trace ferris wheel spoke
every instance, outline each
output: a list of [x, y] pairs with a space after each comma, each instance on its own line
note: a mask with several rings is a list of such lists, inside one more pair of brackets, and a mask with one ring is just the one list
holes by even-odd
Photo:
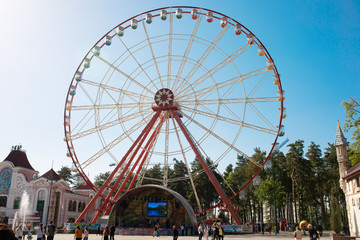
[[[78, 122], [75, 126], [72, 127], [72, 132], [75, 131], [81, 131], [88, 122], [94, 117], [95, 113], [96, 112], [90, 111], [88, 111]], [[92, 113], [92, 114], [90, 117], [89, 114]], [[87, 119], [86, 121], [84, 120]]]
[[123, 45], [124, 46], [126, 50], [134, 60], [136, 62], [138, 66], [146, 76], [151, 84], [154, 86], [155, 86], [154, 82], [152, 80], [145, 70], [134, 55], [133, 51], [132, 53], [131, 51], [124, 42], [121, 38], [121, 37], [117, 35], [117, 37]]
[[227, 31], [229, 29], [229, 25], [225, 26], [227, 27], [222, 28], [218, 35], [216, 37], [205, 51], [202, 56], [198, 59], [196, 63], [185, 78], [185, 82], [184, 80], [175, 90], [175, 92], [182, 92], [186, 85], [185, 83], [190, 81], [190, 80], [197, 71], [202, 65], [205, 60], [216, 46], [217, 44], [221, 39]]
[[196, 35], [202, 18], [202, 15], [199, 15], [201, 16], [197, 18], [191, 35], [190, 36], [185, 52], [183, 56], [178, 70], [176, 76], [174, 84], [173, 89], [176, 89], [181, 76], [184, 68], [185, 64], [186, 63]]
[[[141, 99], [147, 100], [149, 101], [153, 101], [153, 97], [143, 95], [129, 91], [114, 87], [104, 84], [99, 83], [84, 79], [82, 79], [82, 82], [96, 87], [105, 89], [120, 93], [128, 97], [134, 100], [134, 102], [138, 102], [140, 98]], [[135, 97], [133, 98], [130, 97]]]
[[222, 121], [237, 125], [243, 127], [244, 127], [258, 131], [264, 132], [269, 134], [276, 135], [277, 133], [276, 131], [262, 127], [247, 123], [246, 123], [243, 121], [232, 119], [227, 117], [221, 116], [217, 114], [208, 112], [202, 111], [198, 109], [194, 109], [183, 106], [182, 109], [184, 109], [190, 112], [202, 115], [203, 116]]
[[234, 150], [240, 155], [244, 157], [252, 162], [258, 166], [262, 167], [261, 166], [261, 165], [254, 160], [243, 152], [234, 146], [215, 133], [210, 129], [207, 128], [193, 118], [188, 115], [184, 113], [182, 114], [185, 116], [198, 126], [204, 130], [224, 144], [230, 148]]
[[133, 108], [141, 106], [150, 107], [154, 103], [150, 102], [144, 102], [142, 103], [121, 103], [109, 104], [105, 104], [97, 105], [99, 104], [89, 105], [76, 106], [72, 106], [69, 108], [73, 111], [94, 110], [94, 109], [98, 110], [113, 109], [120, 109]]
[[169, 117], [169, 112], [166, 112], [167, 118], [166, 116], [165, 133], [165, 138], [164, 161], [164, 186], [167, 187], [168, 181], [168, 168], [169, 148]]
[[271, 72], [267, 72], [260, 80], [256, 85], [251, 91], [248, 95], [249, 97], [253, 96], [255, 92], [259, 89], [270, 74], [269, 73]]
[[[226, 80], [222, 82], [213, 84], [213, 85], [206, 87], [205, 88], [196, 90], [196, 94], [198, 97], [198, 99], [202, 99], [207, 95], [209, 95], [215, 92], [220, 89], [227, 87], [231, 87], [235, 84], [239, 82], [243, 82], [244, 80], [249, 79], [258, 75], [271, 71], [264, 67], [245, 74], [232, 78]], [[185, 100], [193, 98], [193, 94], [189, 93], [183, 96], [182, 95], [182, 100]]]
[[148, 119], [149, 121], [153, 114], [149, 114], [145, 119], [145, 121], [141, 121], [134, 125], [118, 137], [113, 140], [113, 141], [106, 145], [101, 149], [93, 155], [88, 159], [81, 163], [82, 168], [84, 169], [103, 155], [109, 151], [114, 147], [120, 143], [126, 138], [133, 133], [145, 125], [147, 122]]
[[189, 166], [186, 156], [178, 130], [177, 126], [175, 123], [174, 117], [170, 118], [172, 119], [173, 124], [178, 142], [179, 144], [183, 159], [184, 160], [187, 171], [189, 177], [188, 177], [190, 181], [195, 197], [199, 210], [202, 211], [202, 208], [200, 203], [195, 185], [193, 179], [190, 167]]
[[70, 136], [70, 140], [75, 140], [89, 135], [97, 132], [103, 130], [110, 128], [119, 124], [121, 123], [119, 122], [124, 122], [129, 121], [136, 118], [140, 117], [147, 112], [151, 113], [151, 111], [149, 109], [148, 111], [144, 111], [138, 112], [134, 114], [128, 116], [124, 116], [121, 120], [117, 119], [106, 123], [100, 124], [94, 127], [81, 132], [77, 132], [76, 134]]
[[99, 59], [107, 65], [125, 77], [143, 89], [147, 92], [153, 95], [155, 93], [137, 81], [129, 75], [124, 72], [106, 60], [100, 56], [97, 56], [98, 60]]
[[81, 82], [80, 81], [79, 85], [82, 90], [88, 99], [94, 104], [95, 103], [91, 96], [89, 94], [86, 90]]
[[144, 22], [146, 21], [142, 21], [143, 28], [146, 35], [147, 41], [148, 41], [148, 45], [150, 49], [155, 66], [156, 67], [159, 78], [162, 88], [164, 88], [164, 84], [162, 79], [161, 76], [160, 72], [156, 59], [152, 46], [152, 44], [149, 37], [145, 23]]
[[170, 15], [169, 20], [169, 38], [168, 43], [169, 41], [168, 48], [168, 69], [167, 84], [167, 88], [170, 88], [171, 71], [172, 59], [172, 48], [173, 30], [173, 14], [168, 14]]
[[[195, 81], [194, 82], [192, 85], [192, 88], [195, 88], [201, 84], [206, 80], [222, 69], [242, 54], [252, 46], [248, 44], [245, 44], [245, 45], [226, 58], [224, 60], [208, 71], [202, 76]], [[180, 96], [179, 96], [181, 99], [181, 96], [187, 94], [192, 89], [187, 88], [183, 91], [182, 91]]]
[[201, 99], [189, 100], [181, 101], [180, 106], [185, 106], [192, 105], [190, 106], [207, 105], [222, 105], [244, 103], [252, 103], [271, 102], [278, 102], [278, 98], [279, 97], [276, 96], [272, 97], [266, 97], [246, 98], [239, 98], [219, 99]]
[[254, 111], [269, 127], [270, 128], [274, 129], [276, 131], [277, 128], [259, 111], [253, 104], [249, 104], [250, 108], [252, 108]]

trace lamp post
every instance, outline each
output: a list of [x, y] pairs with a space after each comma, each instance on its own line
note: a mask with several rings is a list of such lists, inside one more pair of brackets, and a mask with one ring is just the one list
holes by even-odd
[[274, 191], [273, 196], [274, 194], [274, 216], [275, 228], [274, 231], [276, 236], [277, 234], [278, 228], [277, 224], [277, 220], [276, 205], [276, 192], [275, 175], [275, 169], [270, 159], [269, 159], [264, 166], [265, 170], [270, 170], [272, 174], [274, 182], [273, 191]]
[[51, 201], [52, 188], [53, 182], [53, 173], [51, 173], [50, 188], [49, 195], [48, 206], [46, 220], [45, 227], [46, 225], [45, 229], [47, 228], [48, 224], [49, 212]]

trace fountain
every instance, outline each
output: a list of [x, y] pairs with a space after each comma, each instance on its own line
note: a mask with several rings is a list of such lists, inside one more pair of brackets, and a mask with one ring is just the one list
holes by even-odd
[[22, 223], [22, 231], [27, 230], [26, 225], [26, 217], [31, 213], [31, 209], [29, 209], [30, 202], [30, 198], [28, 193], [25, 191], [24, 191], [21, 197], [20, 208], [15, 213], [13, 220], [13, 230]]

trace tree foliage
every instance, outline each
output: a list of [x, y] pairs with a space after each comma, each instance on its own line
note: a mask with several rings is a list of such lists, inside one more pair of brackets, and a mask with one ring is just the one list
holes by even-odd
[[352, 137], [353, 141], [350, 145], [350, 151], [349, 158], [352, 164], [353, 165], [360, 161], [360, 106], [359, 102], [355, 99], [351, 99], [348, 101], [343, 101], [342, 104], [345, 108], [346, 116], [344, 127], [344, 132], [352, 131]]

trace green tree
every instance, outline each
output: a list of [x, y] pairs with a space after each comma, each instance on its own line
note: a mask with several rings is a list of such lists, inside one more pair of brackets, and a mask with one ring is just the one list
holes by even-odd
[[188, 172], [185, 163], [181, 161], [174, 163], [174, 169], [169, 169], [169, 178], [172, 179], [182, 179], [184, 180], [182, 180], [171, 182], [168, 185], [169, 188], [182, 195], [183, 196], [187, 196], [189, 191], [190, 191], [190, 182], [189, 180], [184, 178], [188, 176]]
[[344, 127], [344, 131], [347, 132], [353, 130], [352, 135], [353, 143], [350, 144], [350, 151], [349, 158], [353, 166], [354, 165], [360, 161], [360, 106], [359, 102], [355, 99], [351, 99], [347, 102], [348, 101], [343, 101], [342, 104], [345, 108], [346, 116]]
[[62, 166], [60, 170], [58, 171], [57, 172], [57, 173], [62, 179], [70, 184], [73, 184], [74, 182], [72, 171], [69, 167], [66, 166]]
[[95, 175], [94, 184], [97, 188], [99, 188], [103, 185], [110, 175], [110, 171], [108, 171], [104, 173], [100, 173], [100, 174], [96, 176]]
[[[152, 180], [151, 179], [159, 179], [159, 180], [163, 179], [164, 175], [164, 173], [163, 168], [162, 168], [160, 163], [155, 165], [151, 168], [146, 170], [145, 177], [142, 184], [144, 185], [147, 184], [155, 184], [160, 185], [161, 183], [160, 181]], [[150, 179], [146, 179], [146, 178], [150, 178]]]
[[331, 213], [331, 228], [334, 232], [338, 234], [340, 233], [342, 228], [341, 221], [341, 214], [340, 207], [338, 203], [337, 198], [334, 196], [332, 196], [330, 201]]

